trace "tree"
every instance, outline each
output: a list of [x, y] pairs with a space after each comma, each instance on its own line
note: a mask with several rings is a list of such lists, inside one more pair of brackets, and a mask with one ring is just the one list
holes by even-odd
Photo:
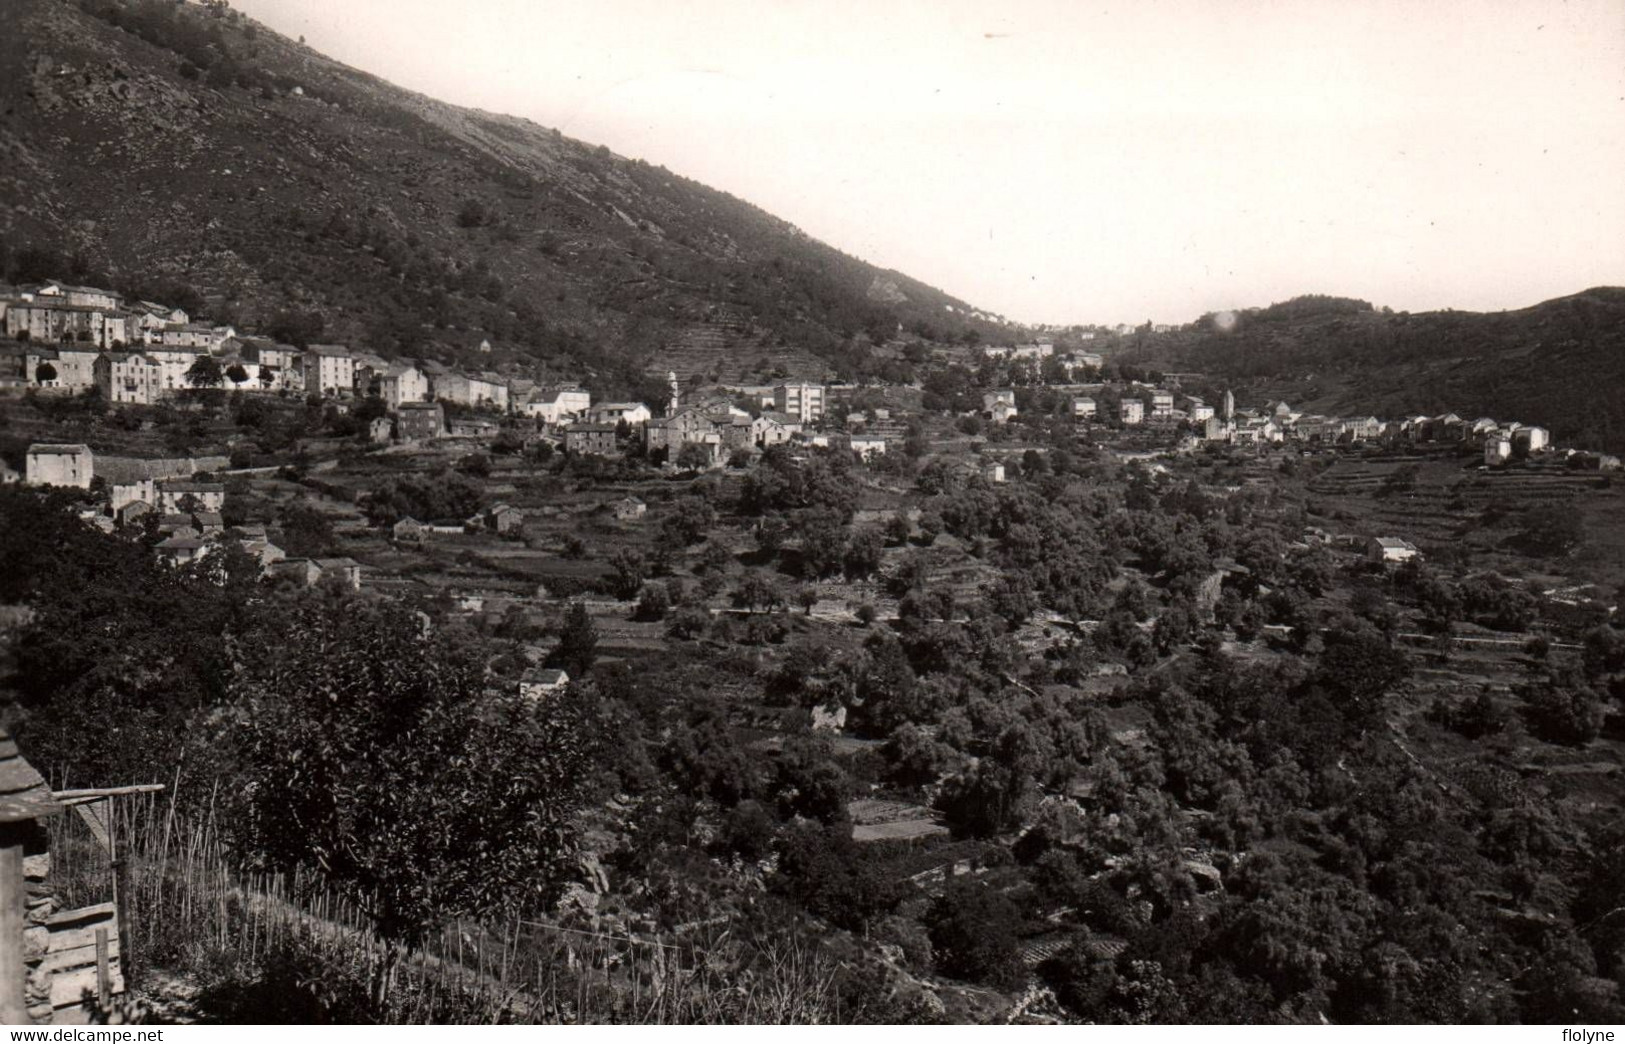
[[711, 451], [705, 446], [699, 443], [691, 442], [684, 442], [680, 448], [675, 459], [675, 464], [679, 469], [691, 471], [699, 471], [709, 467], [712, 461]]
[[733, 597], [735, 604], [750, 611], [769, 610], [783, 604], [783, 594], [771, 576], [759, 570], [748, 570], [742, 577], [735, 590]]
[[589, 672], [596, 658], [598, 635], [589, 613], [584, 604], [573, 601], [566, 613], [558, 644], [548, 658], [548, 665], [563, 669], [573, 678], [579, 678]]
[[807, 616], [811, 616], [820, 599], [817, 589], [811, 585], [801, 585], [796, 592], [796, 602], [804, 609]]
[[1598, 695], [1578, 677], [1551, 675], [1543, 681], [1522, 687], [1519, 692], [1526, 702], [1526, 716], [1532, 731], [1550, 742], [1579, 747], [1597, 738], [1606, 718], [1606, 706]]
[[1520, 549], [1531, 555], [1548, 558], [1560, 557], [1580, 546], [1586, 537], [1582, 513], [1564, 505], [1548, 503], [1531, 508], [1523, 514], [1523, 530], [1513, 539]]
[[830, 576], [841, 569], [847, 543], [845, 529], [835, 512], [825, 509], [800, 512], [795, 521], [795, 528], [800, 540], [800, 555], [802, 574], [815, 579]]
[[283, 508], [280, 519], [283, 549], [295, 557], [311, 558], [319, 557], [330, 550], [333, 540], [333, 530], [331, 522], [327, 515], [315, 507], [303, 501], [294, 501]]
[[950, 976], [1007, 988], [1017, 988], [1026, 978], [1017, 945], [1016, 929], [1021, 919], [1015, 904], [1001, 893], [976, 879], [956, 878], [928, 908], [923, 919], [929, 932], [939, 969]]
[[416, 615], [403, 609], [309, 600], [273, 616], [265, 642], [255, 642], [231, 688], [232, 738], [242, 769], [242, 785], [230, 790], [240, 842], [265, 869], [311, 868], [366, 910], [383, 937], [410, 948], [449, 918], [542, 910], [560, 894], [574, 866], [573, 819], [584, 797], [597, 747], [588, 698], [572, 694], [537, 705], [512, 693], [486, 693], [484, 651], [461, 636], [425, 632]]
[[715, 511], [707, 501], [697, 496], [686, 496], [676, 501], [671, 510], [661, 521], [660, 531], [663, 539], [680, 547], [688, 547], [703, 540], [715, 522]]
[[842, 564], [843, 571], [848, 579], [861, 579], [869, 577], [879, 570], [882, 560], [883, 538], [878, 530], [866, 527], [854, 530], [846, 546]]
[[622, 600], [630, 600], [645, 590], [644, 581], [648, 573], [644, 556], [636, 550], [623, 548], [614, 552], [608, 562], [614, 574], [609, 578], [610, 593], [616, 598]]
[[223, 385], [225, 377], [218, 362], [213, 356], [205, 354], [199, 356], [187, 370], [185, 376], [187, 382], [193, 389], [219, 388]]
[[37, 368], [35, 375], [37, 383], [43, 384], [57, 380], [58, 373], [55, 367], [49, 362], [41, 362]]
[[249, 380], [249, 375], [245, 367], [239, 362], [235, 362], [225, 369], [225, 377], [232, 381], [235, 386], [240, 387]]
[[634, 613], [636, 619], [648, 621], [664, 620], [673, 602], [666, 583], [650, 582], [643, 585], [639, 596], [639, 600]]

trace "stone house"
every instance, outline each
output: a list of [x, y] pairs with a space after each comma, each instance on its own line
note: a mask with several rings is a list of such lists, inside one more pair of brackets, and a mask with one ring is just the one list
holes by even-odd
[[25, 456], [25, 481], [28, 485], [73, 487], [88, 489], [94, 476], [94, 457], [89, 447], [82, 444], [33, 444], [28, 447]]
[[111, 352], [98, 355], [93, 364], [94, 384], [106, 401], [116, 404], [152, 404], [161, 398], [164, 390], [162, 365], [158, 361], [138, 352]]
[[576, 423], [564, 429], [564, 441], [566, 452], [575, 455], [594, 455], [608, 457], [620, 456], [620, 452], [617, 440], [617, 427], [613, 424]]
[[186, 375], [199, 358], [207, 354], [207, 349], [188, 346], [164, 344], [148, 346], [141, 354], [159, 366], [161, 387], [159, 391], [166, 397], [189, 387]]
[[186, 480], [160, 480], [157, 485], [159, 509], [167, 514], [194, 511], [220, 512], [224, 507], [226, 493], [224, 484]]
[[121, 308], [123, 301], [123, 295], [115, 291], [85, 286], [75, 285], [59, 282], [47, 282], [39, 287], [35, 292], [36, 297], [75, 306], [97, 308], [110, 310]]
[[245, 364], [252, 363], [251, 376], [255, 384], [268, 390], [281, 391], [301, 391], [305, 388], [303, 353], [292, 345], [281, 344], [266, 338], [244, 338], [241, 354]]
[[336, 396], [351, 394], [355, 385], [355, 370], [353, 357], [347, 345], [312, 344], [303, 352], [304, 386], [307, 391], [315, 394]]
[[486, 527], [502, 535], [514, 534], [523, 530], [526, 516], [522, 510], [506, 503], [499, 503], [490, 507], [482, 514]]
[[149, 344], [170, 348], [184, 348], [210, 352], [216, 348], [223, 339], [212, 326], [196, 323], [167, 323], [159, 328], [148, 332]]
[[1514, 449], [1521, 454], [1526, 455], [1543, 451], [1550, 446], [1550, 434], [1547, 429], [1536, 426], [1524, 426], [1520, 425], [1512, 433], [1512, 441]]
[[398, 407], [396, 421], [396, 437], [403, 442], [415, 442], [439, 437], [445, 433], [444, 407], [438, 402], [404, 402]]
[[1074, 419], [1093, 419], [1097, 414], [1097, 402], [1090, 396], [1074, 396], [1071, 400], [1071, 411]]
[[391, 410], [398, 410], [402, 404], [427, 401], [429, 395], [429, 381], [427, 376], [413, 364], [404, 362], [395, 362], [377, 376], [377, 393]]
[[1419, 550], [1411, 543], [1400, 538], [1390, 537], [1373, 537], [1366, 544], [1366, 559], [1373, 564], [1398, 564], [1413, 560], [1420, 556]]
[[651, 454], [664, 448], [672, 459], [684, 443], [720, 442], [713, 420], [698, 408], [689, 407], [677, 411], [669, 417], [652, 419], [645, 425], [645, 444]]
[[305, 558], [286, 558], [273, 562], [266, 568], [266, 574], [271, 578], [290, 581], [300, 587], [312, 587], [322, 578], [322, 569], [315, 561]]
[[569, 685], [570, 677], [565, 671], [557, 669], [538, 669], [526, 672], [522, 677], [518, 689], [520, 696], [532, 699], [539, 699], [561, 691]]
[[109, 482], [109, 509], [116, 513], [126, 506], [137, 503], [145, 504], [150, 508], [158, 506], [158, 499], [155, 481], [150, 478], [136, 478], [131, 481], [123, 482]]
[[[93, 387], [95, 383], [95, 363], [101, 352], [93, 346], [65, 343], [54, 347], [31, 345], [25, 353], [25, 372], [36, 386], [76, 392]], [[49, 364], [57, 375], [48, 380], [39, 379], [40, 366]]]
[[77, 343], [92, 348], [105, 349], [130, 343], [131, 331], [130, 317], [125, 313], [95, 307], [74, 305], [37, 298], [33, 300], [8, 299], [0, 316], [0, 330], [13, 339], [26, 335], [28, 341], [42, 345]]
[[886, 443], [884, 439], [858, 436], [850, 437], [849, 445], [852, 452], [865, 461], [869, 460], [877, 456], [884, 455], [886, 451]]
[[156, 550], [169, 564], [177, 566], [191, 563], [197, 561], [207, 553], [208, 545], [200, 535], [193, 535], [188, 532], [178, 532], [156, 545]]
[[1130, 425], [1137, 425], [1144, 422], [1144, 404], [1142, 400], [1135, 398], [1124, 398], [1120, 404], [1120, 417], [1123, 424]]
[[1498, 432], [1485, 438], [1483, 450], [1484, 464], [1493, 466], [1504, 463], [1512, 457], [1512, 441], [1504, 435]]
[[789, 442], [803, 427], [800, 421], [787, 414], [769, 411], [752, 420], [752, 440], [754, 444], [765, 447]]
[[647, 504], [640, 499], [631, 495], [613, 503], [613, 512], [616, 519], [622, 521], [629, 521], [641, 518], [647, 513]]
[[351, 558], [345, 557], [314, 559], [314, 564], [319, 571], [319, 578], [324, 581], [331, 580], [353, 591], [359, 591], [361, 587], [361, 566]]
[[646, 404], [633, 402], [606, 402], [591, 407], [587, 412], [587, 419], [593, 423], [614, 425], [624, 421], [627, 425], [635, 426], [647, 423], [652, 417], [652, 412]]
[[449, 371], [431, 380], [432, 394], [437, 398], [464, 405], [490, 405], [505, 411], [510, 403], [507, 383], [498, 375], [487, 373], [470, 375]]
[[391, 526], [391, 536], [396, 543], [418, 545], [425, 542], [429, 531], [429, 527], [415, 519], [408, 516], [400, 519]]
[[520, 412], [551, 425], [557, 425], [587, 413], [591, 405], [591, 395], [580, 387], [564, 387], [534, 391], [520, 408]]

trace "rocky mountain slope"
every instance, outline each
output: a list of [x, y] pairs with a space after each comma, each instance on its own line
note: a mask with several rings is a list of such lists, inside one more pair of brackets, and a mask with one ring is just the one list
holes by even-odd
[[400, 89], [288, 40], [219, 3], [177, 4], [171, 0], [8, 0], [4, 17], [10, 41], [0, 56], [0, 272], [15, 279], [54, 265], [134, 288], [195, 285], [218, 317], [278, 328], [288, 336], [350, 340], [384, 352], [451, 358], [487, 338], [515, 355], [569, 370], [660, 371], [674, 359], [721, 376], [748, 377], [766, 361], [770, 371], [809, 375], [862, 368], [869, 343], [904, 327], [938, 340], [1009, 335], [999, 325], [968, 317], [969, 306], [919, 282], [842, 254], [755, 207], [646, 162], [625, 159], [525, 120], [459, 108]]

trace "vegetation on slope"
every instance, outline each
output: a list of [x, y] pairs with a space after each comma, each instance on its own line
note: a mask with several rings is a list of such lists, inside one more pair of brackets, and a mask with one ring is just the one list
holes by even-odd
[[1200, 372], [1237, 383], [1243, 389], [1272, 392], [1293, 403], [1389, 417], [1454, 412], [1469, 418], [1482, 415], [1549, 427], [1558, 442], [1592, 449], [1625, 450], [1625, 321], [1625, 289], [1603, 287], [1506, 313], [1445, 312], [1397, 313], [1348, 299], [1312, 296], [1238, 313], [1229, 329], [1211, 314], [1173, 332], [1141, 335], [1124, 357], [1161, 362], [1168, 370]]
[[659, 350], [723, 319], [736, 325], [735, 352], [791, 345], [814, 352], [802, 366], [851, 368], [900, 324], [934, 340], [1009, 335], [1000, 325], [965, 318], [968, 306], [923, 284], [851, 258], [749, 204], [642, 161], [628, 160], [524, 120], [459, 109], [405, 91], [324, 58], [221, 5], [179, 5], [163, 0], [21, 0], [7, 16], [17, 44], [0, 57], [0, 151], [10, 158], [0, 191], [0, 277], [41, 277], [41, 255], [68, 267], [49, 277], [98, 277], [126, 287], [176, 281], [200, 286], [215, 318], [278, 328], [292, 337], [354, 341], [381, 352], [449, 357], [486, 339], [576, 375], [589, 368], [659, 366]]

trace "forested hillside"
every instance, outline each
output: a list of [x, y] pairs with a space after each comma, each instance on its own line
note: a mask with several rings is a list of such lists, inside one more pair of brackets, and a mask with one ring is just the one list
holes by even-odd
[[1250, 389], [1337, 412], [1373, 413], [1385, 417], [1451, 411], [1470, 417], [1482, 415], [1548, 426], [1560, 443], [1619, 451], [1625, 442], [1625, 289], [1604, 286], [1515, 311], [1488, 313], [1450, 311], [1410, 314], [1375, 309], [1368, 303], [1339, 298], [1307, 297], [1237, 314], [1230, 330], [1211, 315], [1174, 332], [1143, 336], [1123, 357], [1157, 361], [1169, 369], [1200, 371]]
[[663, 349], [709, 338], [734, 362], [813, 372], [860, 367], [869, 343], [904, 327], [931, 338], [972, 340], [1002, 332], [999, 325], [965, 318], [969, 306], [919, 282], [847, 256], [749, 204], [642, 161], [629, 160], [522, 119], [457, 108], [389, 85], [271, 32], [222, 3], [177, 4], [169, 0], [13, 0], [6, 5], [8, 45], [0, 58], [0, 279], [81, 278], [139, 291], [196, 286], [214, 318], [273, 328], [295, 342], [316, 338], [358, 342], [381, 352], [449, 357], [486, 339], [569, 372], [606, 365], [658, 370]]

